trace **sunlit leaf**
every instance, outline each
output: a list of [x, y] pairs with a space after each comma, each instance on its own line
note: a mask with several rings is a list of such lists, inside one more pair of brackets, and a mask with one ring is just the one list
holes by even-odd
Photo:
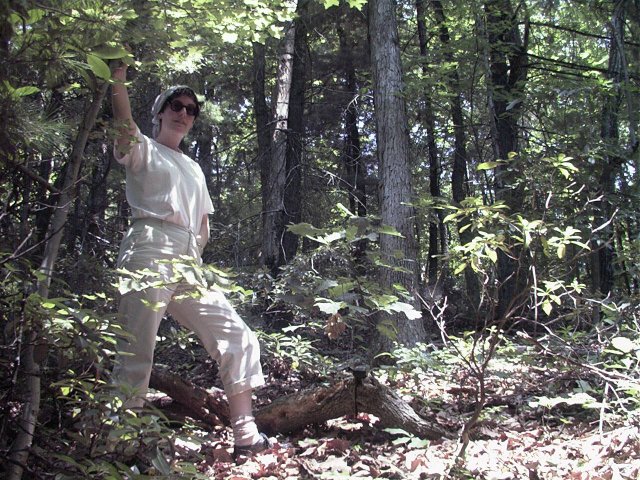
[[496, 168], [497, 166], [501, 165], [501, 162], [491, 161], [487, 162], [480, 163], [477, 167], [477, 170], [488, 170]]
[[392, 311], [400, 313], [404, 313], [409, 320], [414, 320], [422, 318], [422, 313], [418, 310], [412, 305], [408, 303], [402, 302], [395, 302], [388, 307]]
[[105, 80], [109, 80], [111, 77], [111, 72], [109, 67], [102, 59], [97, 56], [93, 54], [87, 54], [87, 62], [91, 70], [96, 76]]
[[227, 43], [236, 43], [238, 39], [238, 34], [235, 32], [224, 32], [222, 35], [222, 40]]
[[614, 337], [611, 342], [612, 346], [618, 350], [624, 353], [629, 353], [640, 347], [637, 345], [630, 339], [626, 337]]

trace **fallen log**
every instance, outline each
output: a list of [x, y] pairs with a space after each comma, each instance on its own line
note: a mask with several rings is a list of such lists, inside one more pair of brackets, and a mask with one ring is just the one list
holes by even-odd
[[327, 386], [316, 386], [274, 401], [256, 412], [256, 421], [260, 429], [268, 433], [286, 433], [298, 431], [311, 424], [319, 424], [328, 420], [358, 413], [369, 413], [379, 418], [381, 426], [400, 428], [419, 437], [434, 440], [453, 437], [453, 433], [449, 432], [438, 425], [428, 423], [421, 417], [394, 391], [377, 381], [373, 376], [369, 375], [362, 380], [351, 376], [338, 380]]
[[[271, 403], [254, 411], [256, 422], [260, 430], [268, 434], [297, 432], [310, 425], [323, 423], [329, 420], [357, 413], [368, 413], [377, 416], [382, 427], [391, 427], [400, 428], [419, 437], [434, 440], [454, 437], [456, 432], [451, 432], [436, 424], [427, 422], [415, 412], [411, 406], [392, 390], [379, 382], [371, 374], [361, 378], [349, 375], [345, 375], [326, 386], [314, 386], [293, 394], [275, 400]], [[229, 423], [228, 405], [220, 389], [209, 391], [197, 386], [166, 369], [153, 369], [150, 386], [165, 393], [192, 412], [198, 418], [217, 425]]]

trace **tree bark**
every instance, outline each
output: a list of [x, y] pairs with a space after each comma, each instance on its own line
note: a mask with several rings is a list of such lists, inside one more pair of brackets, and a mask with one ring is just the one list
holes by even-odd
[[[489, 84], [487, 85], [489, 110], [492, 126], [493, 145], [496, 158], [505, 161], [511, 158], [511, 153], [518, 153], [518, 122], [524, 94], [524, 84], [527, 74], [527, 64], [528, 24], [525, 24], [525, 37], [523, 42], [518, 29], [517, 19], [513, 11], [510, 0], [490, 0], [485, 2], [486, 30], [489, 50], [488, 55]], [[517, 295], [524, 287], [523, 273], [528, 269], [520, 264], [519, 249], [513, 247], [510, 255], [498, 250], [498, 260], [497, 275], [499, 284], [496, 317], [501, 318], [513, 310], [513, 304]], [[509, 208], [509, 212], [520, 212], [523, 201], [523, 186], [520, 165], [521, 160], [516, 157], [507, 164], [499, 166], [496, 170], [495, 187], [497, 200], [502, 200]]]
[[340, 45], [340, 64], [344, 72], [344, 83], [346, 95], [346, 105], [344, 109], [344, 144], [342, 154], [342, 163], [345, 173], [346, 188], [348, 192], [350, 211], [359, 216], [366, 216], [367, 212], [366, 191], [365, 177], [366, 171], [362, 154], [360, 136], [358, 125], [358, 113], [357, 104], [359, 92], [355, 66], [354, 49], [354, 40], [349, 30], [352, 24], [350, 16], [352, 10], [348, 5], [342, 4], [338, 19], [337, 29]]
[[[467, 140], [466, 136], [459, 77], [457, 71], [453, 70], [447, 76], [447, 81], [452, 92], [451, 97], [451, 114], [453, 123], [454, 137], [453, 163], [451, 180], [452, 188], [452, 197], [455, 205], [460, 206], [469, 195], [469, 179], [467, 170], [468, 160], [466, 145]], [[446, 63], [454, 64], [455, 59], [449, 48], [450, 38], [444, 8], [440, 0], [430, 0], [439, 30], [439, 37], [445, 49], [444, 56]], [[480, 283], [473, 269], [467, 268], [464, 272], [467, 295], [474, 308], [479, 308], [480, 296]], [[463, 219], [457, 223], [459, 241], [461, 245], [469, 244], [473, 238], [473, 231], [468, 228], [469, 220]], [[424, 0], [418, 0], [417, 5], [422, 4]]]
[[[342, 183], [347, 192], [350, 212], [360, 217], [365, 217], [367, 213], [366, 180], [366, 167], [361, 148], [361, 140], [358, 124], [359, 118], [358, 103], [360, 94], [356, 70], [355, 40], [352, 31], [355, 22], [354, 9], [342, 1], [337, 19], [337, 30], [340, 48], [340, 66], [344, 76], [344, 141], [341, 154], [341, 165], [343, 169], [343, 179]], [[360, 275], [365, 275], [367, 266], [365, 261], [368, 239], [362, 239], [357, 241], [353, 247], [352, 254], [354, 260], [355, 272]]]
[[263, 212], [266, 212], [267, 204], [267, 200], [271, 151], [271, 137], [269, 123], [269, 112], [266, 101], [265, 78], [265, 52], [266, 48], [264, 44], [253, 42], [253, 103], [256, 126], [261, 185], [262, 205]]
[[[371, 44], [371, 60], [373, 71], [374, 100], [376, 119], [376, 135], [381, 187], [381, 219], [383, 225], [393, 227], [401, 236], [382, 234], [380, 240], [382, 260], [385, 265], [380, 270], [381, 285], [392, 292], [395, 284], [403, 285], [411, 296], [415, 295], [418, 279], [416, 233], [414, 201], [411, 183], [411, 167], [407, 118], [403, 87], [399, 42], [394, 2], [390, 0], [374, 0], [369, 3], [369, 32]], [[426, 334], [422, 320], [408, 320], [403, 314], [393, 315], [380, 313], [378, 320], [379, 331], [395, 331], [395, 339], [382, 334], [379, 339], [381, 350], [391, 350], [394, 340], [404, 345], [411, 345], [426, 340]]]
[[[286, 181], [284, 193], [284, 211], [283, 228], [288, 224], [296, 224], [300, 222], [302, 217], [302, 160], [304, 153], [304, 120], [307, 62], [309, 55], [307, 41], [307, 26], [310, 21], [308, 10], [310, 4], [309, 0], [299, 0], [297, 8], [297, 17], [295, 21], [295, 33], [291, 88], [291, 95], [289, 105], [287, 146], [286, 151]], [[285, 264], [294, 257], [298, 250], [299, 236], [285, 230], [283, 231], [281, 264]]]
[[612, 82], [613, 91], [605, 96], [602, 115], [601, 132], [600, 136], [603, 143], [605, 155], [600, 176], [600, 186], [602, 197], [596, 210], [594, 217], [596, 221], [595, 227], [603, 226], [591, 242], [593, 252], [591, 264], [592, 282], [592, 290], [604, 296], [609, 294], [614, 284], [614, 263], [615, 257], [614, 226], [613, 218], [614, 210], [611, 200], [616, 193], [616, 178], [624, 161], [622, 157], [622, 149], [619, 143], [619, 117], [623, 94], [624, 72], [626, 65], [623, 44], [626, 2], [622, 0], [616, 0], [611, 20], [611, 35], [607, 76]]
[[275, 277], [282, 263], [281, 241], [284, 230], [284, 196], [286, 177], [286, 156], [288, 133], [288, 121], [292, 76], [295, 35], [295, 26], [291, 23], [286, 29], [279, 61], [273, 114], [274, 128], [271, 138], [271, 152], [267, 183], [262, 185], [262, 189], [266, 189], [266, 201], [264, 206], [263, 221], [262, 262]]
[[211, 425], [230, 425], [230, 420], [229, 407], [223, 390], [217, 389], [211, 389], [207, 390], [192, 383], [181, 376], [173, 373], [167, 368], [156, 366], [152, 370], [149, 386], [154, 389], [165, 393], [174, 399], [175, 401], [188, 408], [191, 414], [195, 417]]
[[[436, 124], [431, 95], [426, 86], [423, 91], [424, 106], [421, 110], [421, 114], [424, 119], [427, 135], [427, 146], [429, 162], [429, 189], [432, 199], [441, 198], [441, 176], [442, 168], [440, 156], [436, 143]], [[435, 286], [440, 276], [439, 257], [443, 252], [446, 245], [445, 230], [442, 210], [433, 208], [429, 216], [429, 235], [427, 261], [427, 277], [429, 285]], [[420, 52], [421, 57], [427, 57], [427, 34], [424, 19], [424, 0], [416, 0], [416, 6], [417, 22]], [[426, 66], [422, 66], [424, 76], [429, 76]]]

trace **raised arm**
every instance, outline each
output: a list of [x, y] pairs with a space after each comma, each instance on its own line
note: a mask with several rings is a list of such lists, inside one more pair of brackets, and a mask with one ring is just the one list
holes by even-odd
[[111, 87], [112, 91], [112, 106], [115, 124], [118, 129], [118, 133], [115, 143], [115, 147], [116, 157], [119, 159], [129, 152], [132, 142], [135, 138], [137, 128], [132, 116], [130, 101], [126, 85], [127, 73], [128, 65], [122, 62], [117, 62], [112, 68], [112, 78], [114, 82]]

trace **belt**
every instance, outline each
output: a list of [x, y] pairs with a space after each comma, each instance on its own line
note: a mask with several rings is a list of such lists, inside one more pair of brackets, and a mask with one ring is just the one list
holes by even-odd
[[169, 228], [174, 228], [182, 231], [190, 235], [193, 239], [198, 248], [201, 249], [202, 247], [195, 234], [190, 228], [165, 220], [152, 217], [142, 217], [133, 219], [131, 226], [137, 223], [140, 223], [150, 225], [156, 225], [162, 228], [168, 227]]

